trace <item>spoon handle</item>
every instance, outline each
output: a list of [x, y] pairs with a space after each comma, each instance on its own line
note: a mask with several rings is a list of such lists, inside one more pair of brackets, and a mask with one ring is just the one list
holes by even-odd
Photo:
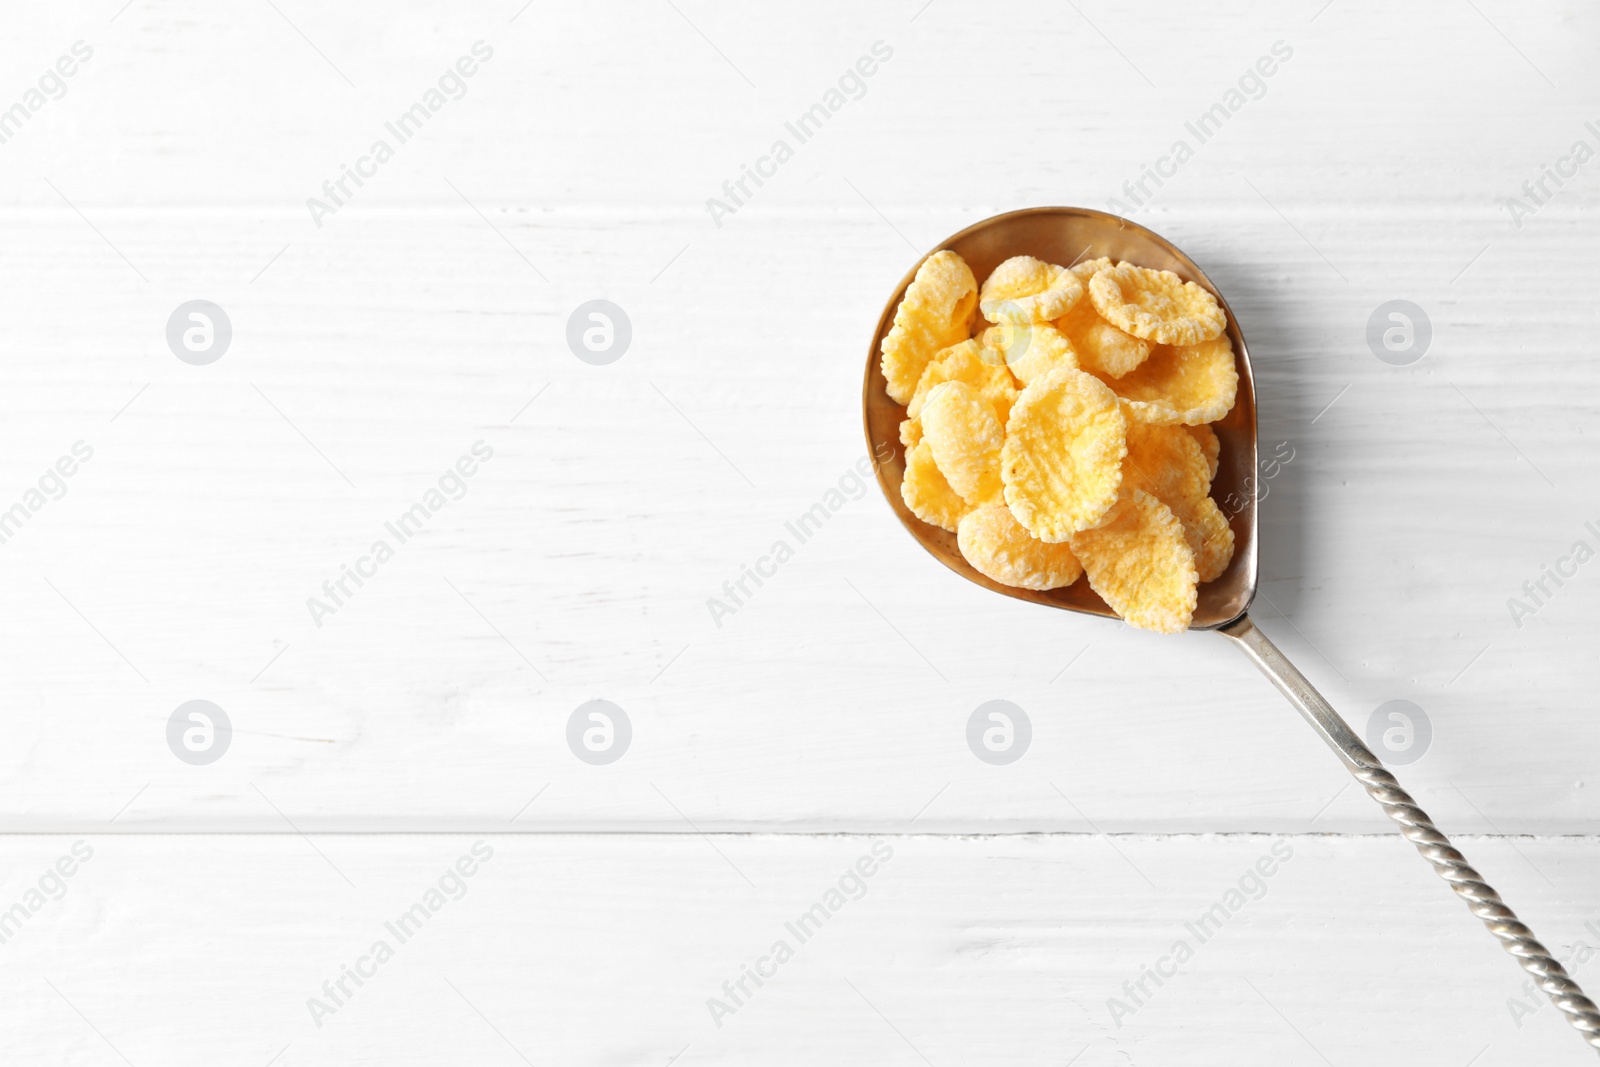
[[1537, 983], [1589, 1045], [1600, 1051], [1600, 1011], [1492, 888], [1480, 876], [1341, 717], [1246, 614], [1217, 632], [1233, 639], [1313, 727], [1431, 865]]

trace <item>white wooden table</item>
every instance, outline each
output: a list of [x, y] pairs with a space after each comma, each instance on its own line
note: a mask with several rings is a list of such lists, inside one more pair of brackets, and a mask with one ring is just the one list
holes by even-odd
[[[1362, 731], [1386, 701], [1409, 700], [1427, 717], [1401, 778], [1593, 994], [1600, 981], [1596, 564], [1572, 548], [1600, 549], [1596, 214], [1600, 207], [1600, 15], [1579, 2], [1128, 6], [906, 2], [763, 9], [691, 0], [583, 5], [98, 1], [8, 10], [0, 64], [1, 443], [0, 1042], [14, 1064], [851, 1063], [1510, 1065], [1590, 1062], [1584, 1048], [1250, 665], [1212, 634], [1160, 638], [987, 595], [920, 553], [858, 470], [861, 362], [882, 300], [925, 247], [996, 211], [1049, 202], [1114, 208], [1172, 237], [1229, 297], [1255, 357], [1263, 447], [1294, 456], [1265, 484], [1260, 623]], [[1025, 708], [1034, 734], [1023, 759], [991, 767], [967, 749], [967, 717], [992, 698]], [[614, 762], [591, 766], [568, 748], [568, 718], [595, 698], [624, 709], [632, 741]], [[1419, 305], [1432, 328], [1424, 356], [1393, 366], [1368, 347], [1368, 318], [1396, 298]], [[590, 363], [568, 348], [568, 317], [596, 298], [624, 309], [632, 341], [614, 363]], [[232, 324], [226, 352], [202, 366], [175, 357], [167, 320], [189, 300], [213, 301]], [[234, 731], [220, 758], [191, 764], [168, 747], [169, 717], [193, 699], [220, 706]], [[707, 607], [781, 539], [794, 550], [730, 615]], [[802, 544], [785, 526], [820, 502], [832, 517]], [[427, 917], [403, 940], [387, 927], [420, 902]]]

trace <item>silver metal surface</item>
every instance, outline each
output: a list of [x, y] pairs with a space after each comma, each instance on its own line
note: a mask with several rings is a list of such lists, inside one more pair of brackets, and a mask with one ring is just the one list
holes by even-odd
[[1327, 701], [1245, 615], [1217, 631], [1236, 642], [1306, 719], [1416, 848], [1518, 962], [1591, 1046], [1600, 1052], [1600, 1011], [1494, 890], [1480, 876]]

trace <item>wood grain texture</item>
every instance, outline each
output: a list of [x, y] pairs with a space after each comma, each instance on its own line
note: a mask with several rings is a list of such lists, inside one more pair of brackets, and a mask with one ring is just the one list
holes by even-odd
[[[1401, 842], [1368, 838], [1241, 836], [1178, 838], [1055, 836], [1006, 838], [604, 835], [239, 837], [196, 835], [82, 838], [94, 854], [5, 944], [0, 978], [12, 1062], [67, 1064], [267, 1064], [575, 1063], [811, 1063], [1180, 1064], [1471, 1063], [1488, 1067], [1588, 1062], [1550, 1005], [1530, 1012], [1520, 972]], [[1594, 974], [1600, 914], [1550, 889], [1540, 872], [1567, 886], [1592, 885], [1600, 873], [1595, 840], [1539, 841], [1472, 840], [1488, 872], [1516, 897], [1581, 978]], [[4, 903], [19, 899], [75, 839], [38, 836], [4, 842]], [[426, 918], [389, 929], [477, 844], [492, 854], [443, 891]], [[367, 977], [331, 994], [321, 989], [358, 965]], [[877, 846], [871, 876], [838, 882]], [[766, 981], [722, 990], [759, 966]], [[1158, 965], [1165, 980], [1125, 990]], [[789, 929], [819, 903], [826, 917]]]
[[[994, 212], [1052, 202], [1128, 211], [1190, 253], [1228, 295], [1254, 355], [1263, 448], [1293, 450], [1262, 501], [1262, 626], [1358, 727], [1393, 698], [1424, 708], [1433, 740], [1400, 778], [1590, 990], [1598, 933], [1596, 564], [1586, 563], [1519, 620], [1507, 605], [1582, 540], [1600, 549], [1595, 335], [1600, 161], [1549, 180], [1580, 140], [1600, 150], [1597, 12], [1577, 3], [1186, 5], [906, 2], [773, 8], [711, 3], [212, 5], [176, 0], [78, 0], [9, 11], [0, 50], [0, 516], [81, 440], [94, 454], [0, 548], [0, 968], [7, 1063], [622, 1063], [1549, 1064], [1581, 1062], [1582, 1047], [1251, 666], [1214, 634], [1159, 638], [986, 595], [921, 555], [856, 471], [861, 361], [883, 298], [925, 247]], [[882, 837], [895, 856], [721, 1028], [706, 1006]], [[319, 1029], [305, 1006], [481, 838], [494, 856]], [[306, 606], [480, 441], [494, 455], [320, 627]], [[989, 699], [1014, 700], [1032, 719], [1032, 747], [1009, 767], [980, 763], [964, 740], [969, 714]], [[216, 364], [179, 363], [164, 339], [172, 309], [200, 297], [226, 308], [235, 336]], [[192, 698], [222, 705], [237, 731], [220, 761], [191, 767], [167, 749], [167, 718]], [[1233, 888], [1243, 893], [1224, 928], [1126, 1018], [1110, 1005]], [[580, 362], [565, 341], [574, 308], [602, 296], [627, 310], [632, 347], [609, 367]], [[579, 762], [565, 740], [572, 710], [601, 697], [627, 710], [632, 747], [608, 767]], [[1390, 367], [1367, 347], [1368, 317], [1393, 298], [1421, 305], [1433, 331], [1424, 359]], [[718, 626], [706, 604], [782, 538], [795, 554]], [[394, 153], [317, 223], [306, 204], [383, 137]], [[705, 207], [782, 137], [794, 153], [719, 220]], [[852, 96], [803, 144], [786, 127], [838, 87]], [[385, 127], [440, 87], [439, 109], [402, 145]], [[803, 545], [785, 526], [834, 492], [844, 501]], [[1292, 851], [1259, 895], [1240, 883], [1276, 843]], [[1127, 191], [1183, 139], [1191, 150], [1158, 187]], [[93, 53], [58, 85], [38, 80], [81, 40]], [[81, 838], [94, 853], [58, 886], [46, 873]], [[11, 133], [3, 117], [33, 86], [50, 95]], [[891, 52], [859, 86], [839, 80], [878, 43]], [[1230, 116], [1204, 143], [1189, 127], [1220, 103]], [[482, 41], [473, 75], [439, 84]], [[1278, 45], [1272, 76], [1240, 83]]]
[[[140, 0], [115, 18], [91, 4], [21, 14], [6, 65], [40, 69], [80, 37], [95, 57], [5, 146], [4, 350], [9, 353], [0, 467], [9, 505], [79, 439], [95, 458], [0, 551], [6, 616], [4, 827], [97, 830], [143, 788], [118, 825], [168, 829], [281, 829], [252, 783], [300, 825], [327, 829], [495, 827], [548, 784], [519, 822], [550, 829], [772, 828], [938, 829], [1082, 829], [1052, 781], [1103, 829], [1376, 831], [1380, 816], [1341, 788], [1340, 772], [1251, 670], [1207, 634], [1164, 641], [987, 597], [915, 553], [872, 494], [848, 502], [736, 615], [713, 622], [706, 601], [757, 560], [863, 456], [854, 385], [878, 303], [920, 248], [992, 211], [1040, 201], [1106, 204], [1280, 40], [1293, 55], [1137, 214], [1198, 258], [1232, 300], [1257, 358], [1263, 443], [1294, 449], [1263, 504], [1262, 623], [1360, 727], [1380, 702], [1409, 698], [1433, 720], [1433, 748], [1404, 778], [1447, 825], [1483, 831], [1570, 833], [1594, 828], [1594, 576], [1583, 569], [1519, 628], [1506, 603], [1600, 519], [1594, 494], [1593, 181], [1585, 168], [1518, 229], [1501, 202], [1587, 131], [1596, 75], [1575, 49], [1594, 16], [1574, 6], [1394, 12], [1340, 0], [1262, 15], [1226, 5], [1189, 8], [1155, 34], [1115, 7], [1011, 10], [1037, 37], [974, 31], [958, 4], [743, 17], [711, 6], [501, 11], [255, 9], [226, 15]], [[496, 458], [338, 614], [314, 626], [306, 604], [480, 439]], [[894, 50], [866, 87], [719, 228], [701, 206], [880, 39]], [[495, 56], [320, 229], [303, 204], [481, 38]], [[989, 698], [1015, 700], [1035, 722], [1034, 752], [1005, 770], [978, 765], [962, 742], [966, 715]], [[172, 760], [161, 731], [173, 707], [195, 697], [223, 705], [240, 733], [223, 762], [197, 770]], [[593, 696], [617, 701], [636, 724], [633, 751], [604, 771], [576, 762], [563, 742], [567, 714]], [[579, 363], [563, 342], [570, 309], [602, 294], [626, 308], [636, 331], [629, 354], [608, 368]], [[234, 347], [207, 368], [173, 360], [161, 332], [173, 306], [202, 294], [230, 311]], [[1385, 366], [1365, 345], [1366, 316], [1393, 296], [1425, 307], [1435, 340], [1414, 367]]]

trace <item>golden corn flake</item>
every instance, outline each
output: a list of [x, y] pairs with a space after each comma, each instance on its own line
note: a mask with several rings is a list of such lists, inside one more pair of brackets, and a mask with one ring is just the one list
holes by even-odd
[[1006, 430], [1001, 466], [1005, 498], [1018, 521], [1036, 537], [1048, 543], [1059, 543], [1100, 521], [1116, 499], [1126, 447], [1126, 421], [1115, 394], [1099, 380], [1083, 372], [1065, 367], [1053, 369], [1029, 382], [1014, 405]]
[[1193, 282], [1185, 282], [1172, 272], [1146, 269], [1124, 263], [1094, 274], [1089, 285], [1090, 298], [1101, 316], [1115, 327], [1137, 338], [1168, 345], [1194, 345], [1220, 336], [1226, 325], [1226, 318], [1213, 295]]
[[1200, 446], [1184, 427], [1168, 425], [1149, 425], [1130, 420], [1127, 429], [1127, 453], [1123, 462], [1123, 491], [1135, 489], [1144, 491], [1165, 503], [1181, 518], [1184, 507], [1207, 496], [1209, 485], [1208, 467]]
[[980, 573], [1003, 585], [1034, 590], [1047, 590], [1071, 585], [1083, 571], [1081, 565], [1067, 544], [1047, 544], [1036, 539], [1016, 521], [1009, 508], [1002, 503], [976, 508], [961, 519], [958, 530], [958, 544], [964, 558]]
[[923, 435], [920, 420], [909, 418], [901, 422], [899, 432], [901, 442], [908, 453], [921, 442]]
[[1069, 341], [1077, 353], [1081, 368], [1107, 377], [1120, 378], [1144, 362], [1152, 350], [1151, 343], [1129, 335], [1103, 319], [1090, 300], [1083, 300], [1053, 324]]
[[923, 521], [952, 532], [957, 531], [960, 520], [970, 507], [950, 486], [937, 467], [928, 443], [924, 440], [906, 453], [906, 465], [901, 487], [902, 499], [913, 514]]
[[1128, 453], [1123, 466], [1123, 493], [1138, 488], [1166, 504], [1183, 527], [1202, 583], [1219, 577], [1231, 559], [1234, 543], [1231, 527], [1209, 493], [1210, 469], [1202, 447], [1185, 426], [1143, 424], [1131, 420], [1128, 427]]
[[1182, 525], [1165, 504], [1138, 489], [1119, 497], [1101, 525], [1075, 534], [1069, 543], [1083, 566], [1091, 586], [1115, 612], [1131, 625], [1161, 633], [1175, 633], [1188, 629], [1197, 601], [1198, 574], [1194, 554], [1185, 537]]
[[925, 370], [907, 407], [908, 417], [918, 417], [929, 393], [938, 385], [947, 381], [961, 381], [970, 385], [991, 402], [1002, 427], [1008, 418], [1011, 406], [1018, 392], [1014, 379], [1003, 363], [996, 363], [984, 358], [984, 349], [976, 339], [969, 339], [938, 354]]
[[977, 505], [998, 501], [1001, 495], [1000, 458], [1006, 435], [990, 401], [964, 381], [947, 381], [933, 388], [922, 407], [919, 417], [923, 426], [924, 438], [940, 471], [953, 489], [970, 504]]
[[1093, 276], [1101, 270], [1112, 268], [1116, 264], [1107, 256], [1077, 263], [1070, 268], [1080, 279], [1086, 287]]
[[928, 362], [940, 351], [969, 338], [976, 309], [977, 283], [969, 267], [959, 255], [948, 250], [935, 253], [922, 263], [896, 311], [893, 327], [883, 341], [881, 367], [890, 397], [898, 404], [908, 403]]
[[1194, 554], [1200, 582], [1209, 582], [1220, 576], [1226, 569], [1232, 557], [1235, 545], [1233, 532], [1226, 516], [1210, 496], [1200, 498], [1183, 511], [1173, 510], [1185, 529], [1186, 537]]
[[1078, 368], [1077, 355], [1072, 345], [1054, 326], [1047, 324], [1019, 324], [1008, 323], [988, 327], [981, 336], [985, 362], [1003, 364], [1015, 378], [1024, 385], [1046, 371], [1056, 367]]
[[985, 318], [994, 323], [1007, 322], [1017, 323], [1046, 322], [1061, 316], [1085, 296], [1083, 280], [1068, 269], [1027, 256], [1017, 256], [1002, 262], [984, 282], [980, 296], [980, 308]]
[[1220, 453], [1220, 439], [1209, 424], [1198, 424], [1185, 426], [1186, 430], [1196, 439], [1207, 461], [1209, 469], [1208, 482], [1214, 480], [1219, 467]]
[[1238, 378], [1231, 342], [1225, 337], [1191, 346], [1159, 346], [1142, 365], [1122, 377], [1107, 382], [1127, 403], [1132, 418], [1145, 423], [1195, 425], [1219, 420], [1231, 409], [1236, 398]]

